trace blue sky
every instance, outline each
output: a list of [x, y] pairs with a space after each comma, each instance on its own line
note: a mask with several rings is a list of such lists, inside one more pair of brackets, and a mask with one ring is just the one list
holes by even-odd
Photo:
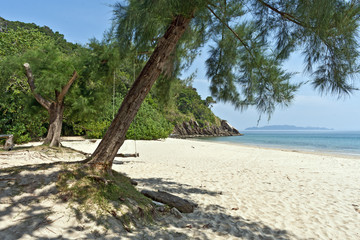
[[[55, 31], [57, 31], [64, 35], [67, 40], [76, 43], [86, 44], [90, 38], [102, 39], [103, 33], [111, 26], [112, 8], [108, 6], [115, 3], [115, 0], [63, 0], [59, 1], [51, 0], [1, 0], [0, 16], [8, 20], [32, 23], [42, 26], [46, 25]], [[290, 107], [284, 109], [278, 108], [268, 123], [267, 116], [263, 116], [258, 126], [286, 124], [301, 126], [326, 127], [338, 130], [360, 130], [360, 112], [359, 108], [360, 100], [360, 92], [355, 92], [352, 96], [339, 99], [335, 96], [322, 96], [311, 88], [309, 85], [304, 85], [296, 95], [295, 100]], [[234, 126], [241, 130], [252, 126], [256, 126], [259, 115], [255, 109], [251, 108], [243, 112], [235, 110], [230, 104], [214, 104], [213, 110], [216, 115], [223, 119], [227, 120]], [[209, 84], [206, 78], [204, 62], [207, 54], [205, 50], [195, 61], [191, 70], [197, 69], [197, 76], [194, 81], [193, 85], [204, 98], [210, 94], [208, 88]], [[299, 55], [295, 55], [286, 63], [285, 68], [291, 71], [301, 73], [294, 77], [294, 81], [308, 80], [302, 73], [303, 67], [303, 60]], [[356, 86], [360, 87], [360, 82], [358, 79]]]

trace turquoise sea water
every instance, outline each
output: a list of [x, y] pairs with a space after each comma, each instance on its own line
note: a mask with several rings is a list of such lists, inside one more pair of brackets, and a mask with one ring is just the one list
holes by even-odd
[[333, 153], [337, 153], [349, 155], [356, 155], [360, 156], [360, 131], [243, 131], [244, 136], [223, 137], [217, 137], [205, 138], [201, 140], [210, 141], [236, 143], [244, 145], [248, 145], [264, 147], [278, 148], [283, 149], [298, 150]]

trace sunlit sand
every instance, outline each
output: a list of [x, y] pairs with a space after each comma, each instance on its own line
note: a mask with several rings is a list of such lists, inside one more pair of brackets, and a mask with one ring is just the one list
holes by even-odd
[[[145, 189], [162, 190], [187, 199], [198, 204], [198, 208], [191, 214], [182, 214], [182, 218], [177, 218], [171, 215], [160, 219], [158, 223], [148, 227], [139, 229], [131, 233], [123, 232], [119, 233], [110, 229], [102, 233], [101, 237], [105, 239], [115, 239], [120, 233], [122, 239], [295, 239], [360, 239], [360, 158], [269, 149], [191, 140], [168, 139], [161, 141], [136, 141], [136, 147], [141, 157], [135, 158], [116, 158], [113, 168], [117, 171], [125, 173], [138, 183], [138, 190]], [[36, 239], [37, 237], [66, 236], [70, 239], [84, 239], [92, 234], [90, 227], [84, 225], [84, 228], [65, 233], [64, 229], [78, 225], [75, 216], [60, 217], [67, 213], [58, 212], [52, 219], [58, 216], [58, 220], [48, 223], [47, 227], [33, 230], [32, 234], [21, 234], [22, 239]], [[24, 214], [26, 206], [19, 206], [9, 213], [12, 198], [7, 198], [7, 202], [0, 198], [0, 239], [11, 239], [11, 233], [28, 231], [27, 225], [17, 223], [19, 213]], [[27, 156], [27, 161], [6, 151], [7, 155], [0, 155], [1, 168], [34, 163], [41, 163], [41, 155]], [[86, 141], [63, 141], [64, 146], [91, 153], [99, 142]], [[126, 141], [120, 153], [135, 153], [134, 141]], [[38, 202], [39, 207], [50, 207], [50, 200]], [[70, 157], [66, 155], [57, 157], [58, 159]], [[73, 156], [72, 160], [81, 158], [81, 156]]]

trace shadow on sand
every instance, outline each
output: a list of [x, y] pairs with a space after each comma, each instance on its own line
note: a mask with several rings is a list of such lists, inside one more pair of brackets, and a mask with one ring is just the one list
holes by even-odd
[[[65, 163], [54, 163], [14, 167], [0, 170], [0, 239], [18, 239], [22, 238], [37, 239], [75, 239], [67, 236], [82, 236], [77, 239], [186, 239], [209, 239], [209, 231], [223, 239], [229, 238], [242, 239], [300, 239], [285, 230], [271, 228], [261, 222], [257, 222], [237, 216], [229, 215], [220, 205], [210, 205], [205, 208], [197, 208], [195, 212], [190, 214], [184, 214], [180, 220], [171, 215], [160, 215], [155, 223], [149, 226], [138, 226], [138, 229], [131, 233], [125, 231], [121, 223], [110, 214], [99, 217], [95, 217], [86, 211], [81, 211], [74, 209], [74, 214], [79, 223], [61, 230], [63, 233], [55, 233], [45, 237], [37, 234], [42, 230], [51, 230], [51, 224], [57, 221], [52, 207], [40, 204], [42, 200], [53, 197], [57, 198], [57, 190], [55, 185], [58, 175], [62, 170], [61, 165]], [[213, 196], [221, 193], [193, 187], [159, 178], [139, 179], [133, 179], [145, 186], [150, 186], [155, 189], [159, 189], [173, 193], [181, 193], [185, 195], [194, 193]], [[110, 225], [117, 234], [104, 234], [80, 224], [84, 218], [89, 219], [95, 219], [97, 226], [109, 227], [108, 223], [115, 223]], [[11, 215], [11, 221], [7, 220]]]

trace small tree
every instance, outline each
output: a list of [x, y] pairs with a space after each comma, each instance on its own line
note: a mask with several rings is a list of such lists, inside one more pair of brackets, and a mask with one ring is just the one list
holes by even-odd
[[[9, 22], [1, 18], [0, 20], [6, 22], [7, 27], [0, 32], [0, 69], [1, 73], [0, 78], [0, 114], [3, 116], [0, 121], [1, 125], [0, 131], [14, 133], [17, 142], [29, 141], [31, 138], [43, 135], [46, 130], [43, 126], [44, 120], [44, 115], [36, 109], [31, 98], [31, 91], [27, 85], [26, 77], [24, 77], [22, 64], [24, 63], [24, 56], [30, 57], [26, 52], [31, 51], [33, 56], [35, 51], [41, 49], [44, 45], [53, 43], [54, 41], [51, 37], [42, 32], [33, 24], [26, 25], [19, 22]], [[33, 60], [41, 58], [49, 60], [45, 55], [31, 59]], [[23, 24], [28, 28], [22, 28]]]
[[[58, 49], [52, 41], [48, 39], [48, 41], [29, 50], [24, 53], [12, 56], [8, 56], [4, 57], [0, 67], [2, 69], [6, 69], [1, 77], [1, 83], [5, 86], [6, 80], [22, 87], [23, 94], [28, 94], [29, 88], [26, 88], [26, 78], [27, 83], [30, 88], [30, 93], [35, 97], [36, 101], [48, 111], [49, 117], [49, 124], [47, 136], [43, 143], [52, 146], [60, 146], [60, 137], [62, 126], [65, 96], [76, 79], [78, 75], [74, 67], [79, 64], [76, 54], [65, 54]], [[6, 92], [7, 96], [15, 93]]]
[[216, 101], [212, 98], [214, 97], [208, 96], [205, 100], [205, 105], [210, 108], [214, 107], [213, 106], [213, 104], [216, 104]]
[[33, 94], [36, 100], [48, 111], [49, 115], [49, 126], [47, 136], [44, 141], [44, 144], [53, 147], [60, 147], [60, 139], [62, 127], [63, 120], [64, 106], [64, 102], [65, 96], [68, 92], [71, 86], [78, 76], [77, 72], [74, 70], [72, 76], [68, 81], [62, 88], [61, 91], [55, 90], [55, 96], [54, 100], [48, 100], [43, 97], [38, 93], [37, 93], [34, 81], [34, 77], [29, 64], [25, 62], [24, 66], [28, 80], [28, 83]]
[[[34, 65], [35, 75], [34, 75], [29, 63], [23, 64], [28, 84], [30, 87], [31, 91], [37, 102], [47, 110], [49, 115], [49, 124], [47, 136], [44, 141], [44, 144], [57, 147], [60, 147], [60, 138], [62, 127], [64, 108], [64, 103], [65, 97], [78, 75], [75, 69], [76, 62], [74, 56], [63, 54], [54, 44], [50, 43], [38, 49], [29, 51], [24, 54], [22, 58], [23, 59], [30, 62]], [[35, 84], [36, 80], [40, 88], [39, 90]]]

